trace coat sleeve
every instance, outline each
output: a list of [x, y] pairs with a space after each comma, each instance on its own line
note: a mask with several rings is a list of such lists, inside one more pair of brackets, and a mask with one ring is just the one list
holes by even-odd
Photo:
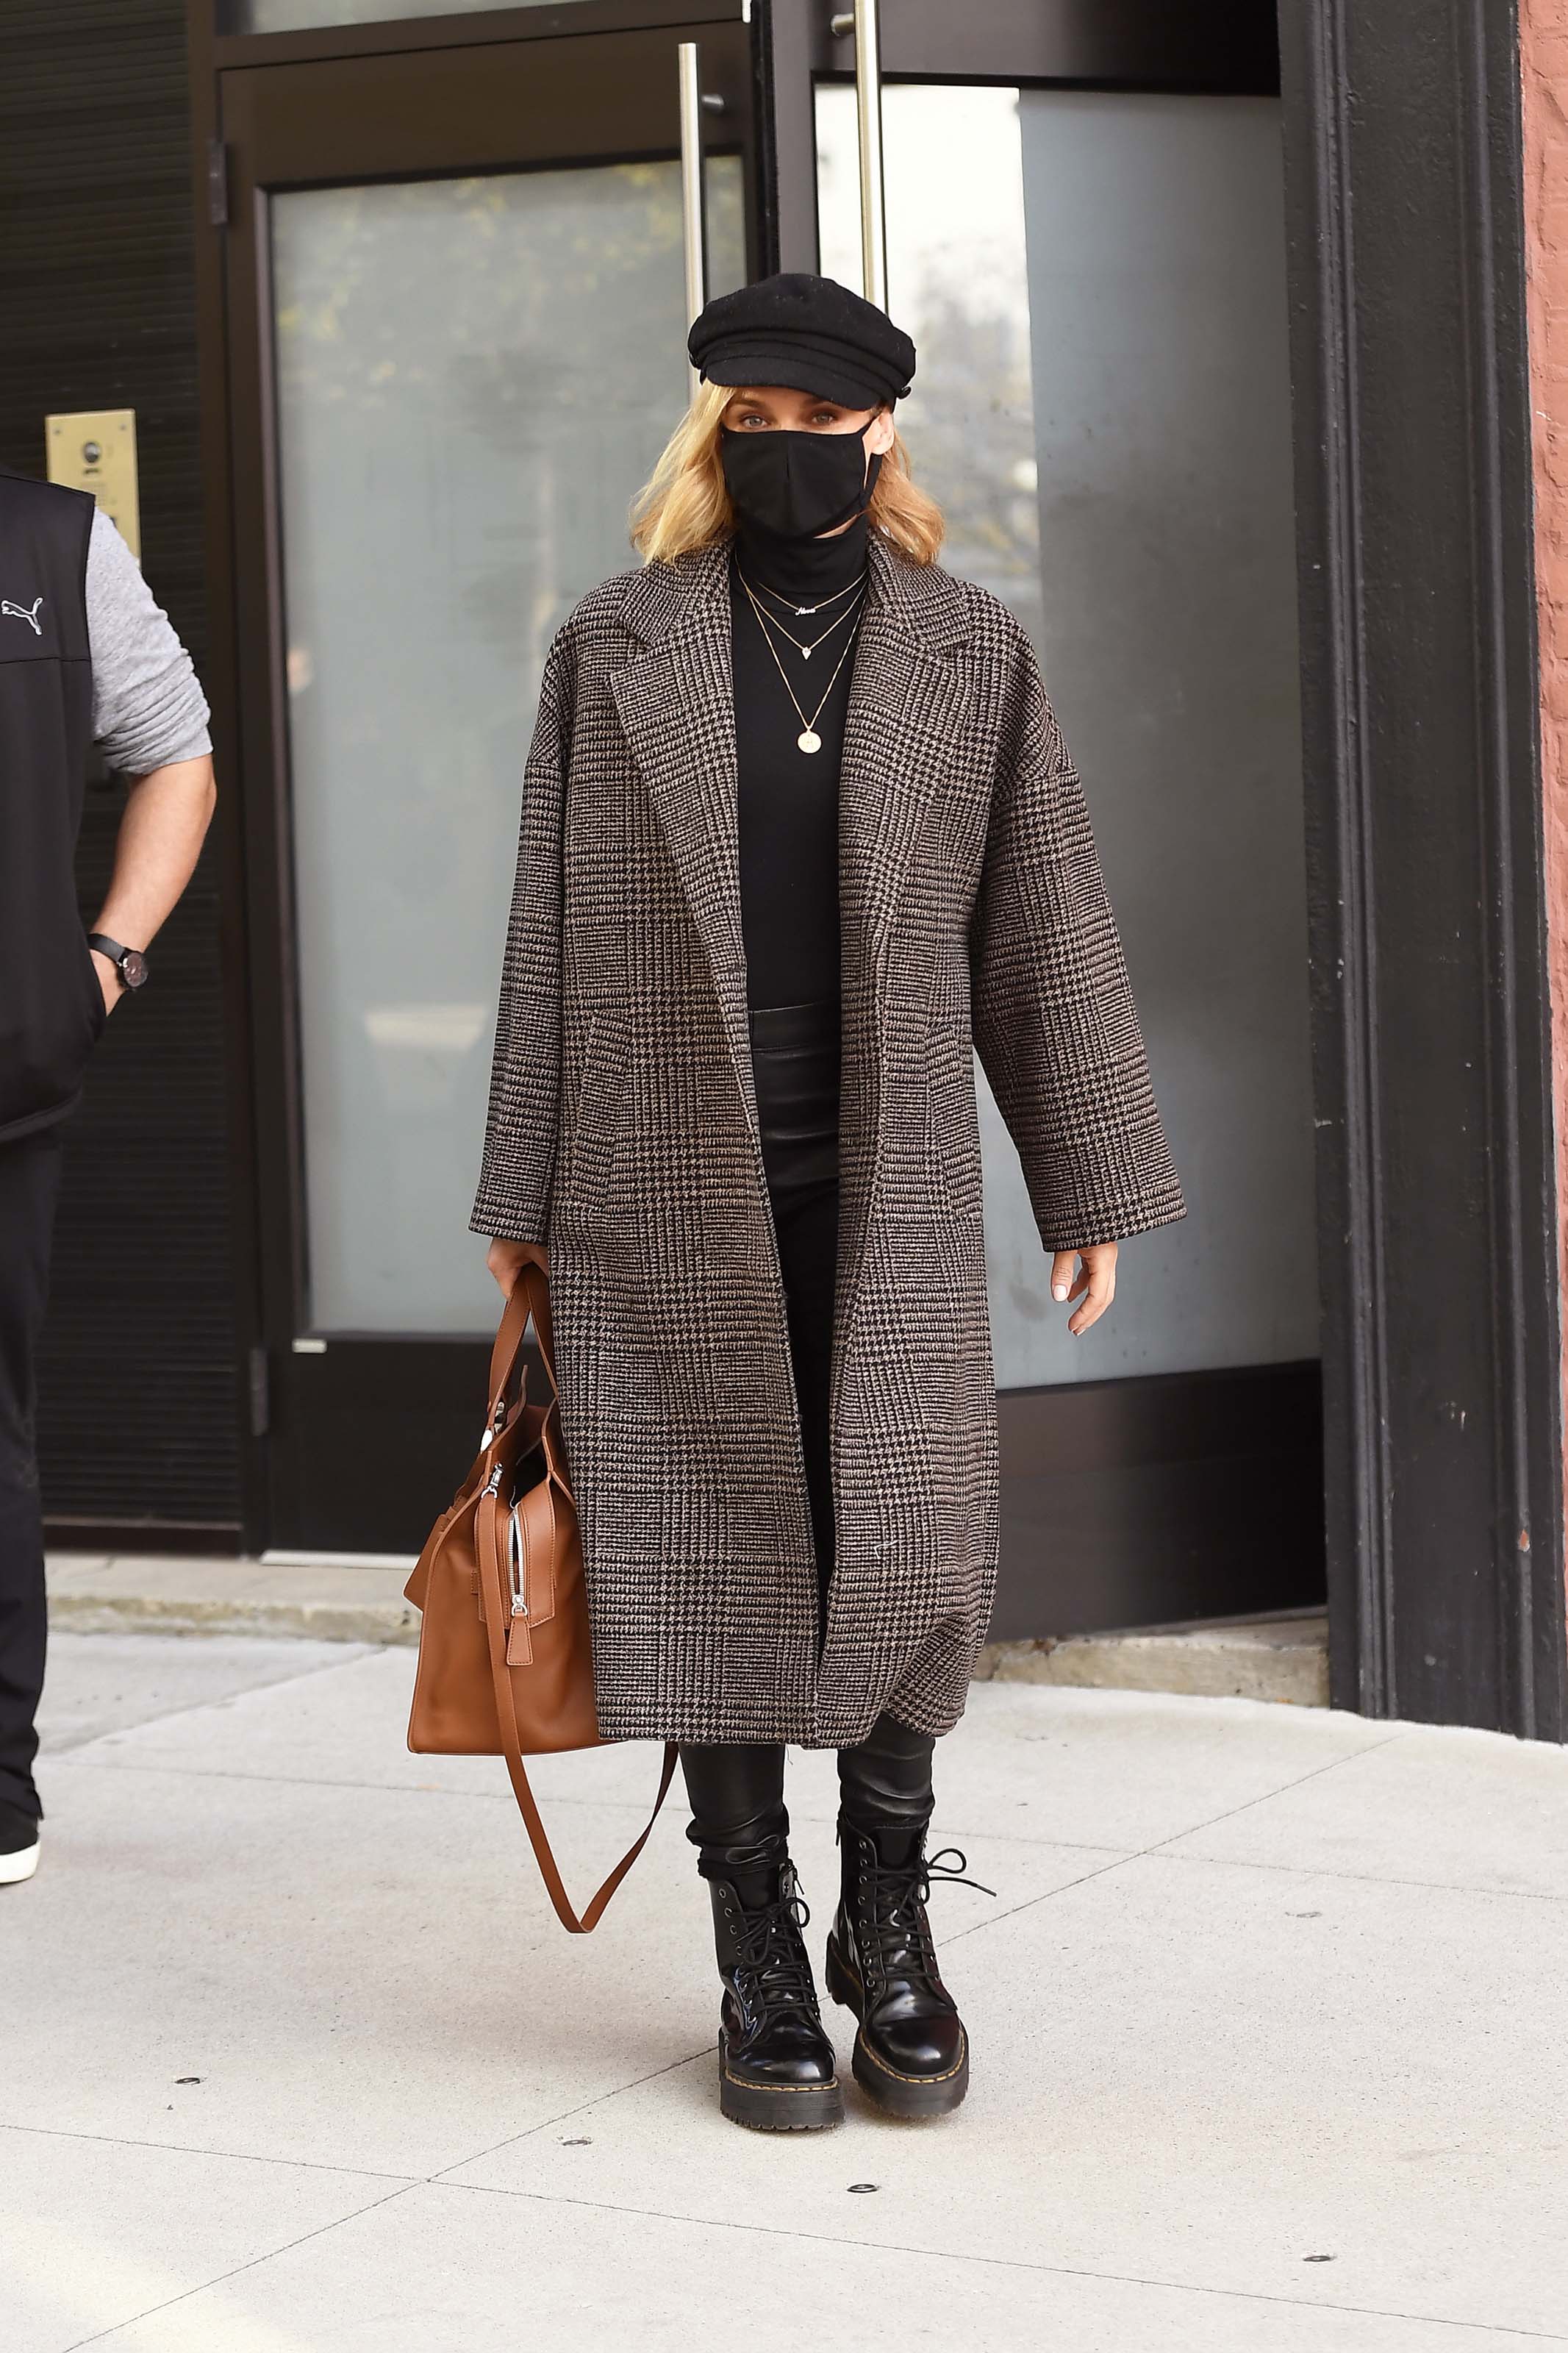
[[546, 1242], [556, 1159], [562, 1018], [563, 834], [572, 696], [571, 661], [563, 638], [556, 637], [542, 676], [536, 723], [524, 774], [518, 856], [502, 969], [481, 1173], [469, 1226], [478, 1232], [540, 1244]]
[[1129, 1236], [1183, 1217], [1186, 1209], [1153, 1097], [1121, 942], [1104, 886], [1080, 782], [1045, 692], [1032, 644], [1007, 615], [1010, 651], [984, 864], [969, 937], [974, 1045], [1020, 1158], [1042, 1243], [1053, 1253]]

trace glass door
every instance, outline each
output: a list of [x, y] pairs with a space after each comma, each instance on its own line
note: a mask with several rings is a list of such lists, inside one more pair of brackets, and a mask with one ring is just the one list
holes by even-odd
[[224, 132], [230, 150], [229, 303], [247, 848], [257, 1087], [271, 1546], [409, 1555], [471, 1451], [498, 1299], [467, 1222], [477, 1175], [523, 762], [544, 651], [573, 602], [597, 580], [631, 563], [626, 508], [688, 397], [678, 42], [700, 41], [708, 291], [726, 290], [748, 277], [751, 70], [740, 25], [708, 25], [287, 64], [224, 76]]
[[[996, 1630], [1034, 1635], [1308, 1605], [1322, 1594], [1314, 1175], [1281, 149], [1271, 9], [1220, 12], [1133, 5], [1114, 13], [1001, 7], [956, 33], [924, 0], [883, 0], [880, 112], [889, 309], [915, 337], [921, 362], [900, 426], [950, 525], [943, 560], [1007, 601], [1029, 631], [1087, 791], [1189, 1217], [1123, 1248], [1117, 1308], [1082, 1342], [1066, 1333], [1011, 1143], [981, 1077], [989, 1278], [1003, 1425], [1005, 1570]], [[846, 40], [818, 45], [814, 95], [821, 269], [858, 288], [863, 277], [857, 69], [875, 100], [874, 66]]]

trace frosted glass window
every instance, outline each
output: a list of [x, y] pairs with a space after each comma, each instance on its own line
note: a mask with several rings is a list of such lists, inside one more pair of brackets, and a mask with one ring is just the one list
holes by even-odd
[[[555, 628], [585, 589], [631, 563], [626, 510], [688, 399], [679, 189], [673, 162], [290, 193], [275, 199], [272, 223], [310, 1314], [316, 1330], [473, 1334], [494, 1326], [494, 1292], [467, 1219], [479, 1171], [496, 994], [516, 842], [521, 774], [543, 657]], [[709, 180], [714, 292], [744, 280], [740, 179], [735, 159], [713, 159]]]
[[[1018, 92], [1009, 89], [891, 85], [884, 90], [885, 181], [888, 203], [891, 313], [917, 341], [915, 391], [896, 411], [921, 481], [943, 506], [949, 533], [941, 560], [958, 574], [982, 581], [1007, 602], [1037, 637], [1040, 624], [1039, 524]], [[853, 90], [823, 84], [817, 93], [820, 249], [823, 272], [858, 290], [861, 285], [857, 137]]]
[[[945, 564], [1002, 595], [1035, 638], [1052, 698], [1083, 775], [1166, 1124], [1187, 1196], [1187, 1219], [1123, 1246], [1118, 1307], [1083, 1340], [1068, 1339], [1006, 1129], [980, 1079], [992, 1322], [1003, 1388], [1318, 1356], [1305, 892], [1281, 154], [1277, 100], [900, 85], [884, 93], [889, 304], [921, 349], [913, 396], [900, 409], [917, 471], [948, 512]], [[861, 252], [852, 90], [818, 90], [818, 184], [824, 270], [858, 288]]]
[[[914, 393], [899, 411], [919, 475], [947, 510], [949, 566], [994, 588], [1028, 628], [1086, 788], [1189, 1217], [1124, 1245], [1117, 1306], [1084, 1340], [1067, 1335], [1011, 1145], [982, 1079], [987, 1252], [998, 1378], [1004, 1388], [1286, 1360], [1319, 1354], [1304, 866], [1279, 115], [1273, 100], [900, 85], [884, 92], [889, 308], [920, 349]], [[817, 109], [822, 269], [860, 285], [853, 92], [825, 85]]]

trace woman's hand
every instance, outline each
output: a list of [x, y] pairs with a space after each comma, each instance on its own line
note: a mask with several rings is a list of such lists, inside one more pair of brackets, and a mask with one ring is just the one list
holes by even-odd
[[[1115, 1295], [1116, 1240], [1085, 1247], [1079, 1251], [1058, 1251], [1053, 1258], [1051, 1282], [1053, 1298], [1061, 1302], [1087, 1292], [1082, 1304], [1068, 1320], [1068, 1329], [1078, 1337], [1101, 1317]], [[1074, 1260], [1080, 1261], [1075, 1277]]]
[[487, 1256], [487, 1267], [506, 1297], [510, 1298], [522, 1267], [531, 1263], [538, 1265], [542, 1271], [548, 1273], [547, 1252], [543, 1246], [498, 1237], [491, 1240]]

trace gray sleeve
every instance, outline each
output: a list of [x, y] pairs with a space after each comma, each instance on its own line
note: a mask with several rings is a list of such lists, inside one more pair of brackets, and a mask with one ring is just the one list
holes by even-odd
[[94, 514], [87, 566], [86, 600], [92, 670], [94, 736], [110, 767], [133, 777], [211, 751], [207, 706], [183, 644], [144, 582], [139, 565], [111, 521], [100, 510]]

